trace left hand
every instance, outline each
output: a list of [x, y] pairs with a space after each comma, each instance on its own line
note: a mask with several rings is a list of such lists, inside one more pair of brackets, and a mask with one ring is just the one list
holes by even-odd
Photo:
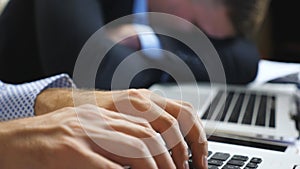
[[[62, 106], [78, 106], [84, 104], [95, 104], [101, 107], [109, 110], [132, 115], [137, 117], [141, 117], [147, 120], [156, 132], [161, 134], [168, 147], [171, 151], [173, 160], [177, 168], [182, 169], [184, 168], [188, 159], [188, 154], [185, 140], [192, 151], [194, 167], [198, 169], [207, 168], [207, 142], [203, 126], [200, 119], [191, 105], [185, 102], [165, 98], [155, 94], [149, 90], [143, 89], [136, 90], [136, 89], [106, 92], [102, 91], [75, 91], [72, 94], [72, 90], [48, 89], [38, 96], [36, 108], [39, 107], [47, 107], [51, 110], [61, 108], [58, 106], [46, 106], [53, 102], [58, 103]], [[59, 97], [53, 97], [57, 99], [53, 101], [47, 96], [52, 95], [59, 95]], [[40, 102], [44, 103], [44, 106], [41, 106]], [[59, 94], [59, 91], [64, 93]], [[48, 112], [45, 109], [44, 112]]]

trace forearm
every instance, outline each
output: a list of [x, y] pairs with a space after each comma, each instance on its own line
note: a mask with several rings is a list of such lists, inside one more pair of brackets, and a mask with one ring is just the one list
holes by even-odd
[[97, 91], [88, 90], [72, 89], [50, 88], [49, 88], [40, 93], [37, 97], [34, 108], [35, 110], [35, 115], [40, 115], [44, 114], [66, 107], [73, 107], [88, 104], [99, 105], [97, 106], [105, 108], [107, 109], [114, 110], [114, 106], [112, 102], [111, 102], [113, 95], [112, 97], [113, 92]]
[[6, 167], [5, 165], [5, 161], [6, 163], [8, 159], [6, 159], [8, 156], [8, 152], [9, 148], [8, 143], [9, 143], [8, 138], [9, 131], [6, 130], [10, 130], [9, 126], [7, 126], [5, 122], [1, 122], [0, 125], [0, 151], [2, 155], [1, 154], [0, 161], [0, 168], [4, 168]]
[[7, 122], [0, 122], [0, 150], [1, 154], [3, 154], [1, 158], [0, 156], [0, 168], [3, 168], [2, 165], [4, 163], [4, 159], [2, 158], [4, 158], [7, 150], [8, 150], [7, 143], [10, 143], [6, 140], [8, 140], [8, 134], [11, 132], [7, 131], [11, 129], [10, 126], [7, 125]]

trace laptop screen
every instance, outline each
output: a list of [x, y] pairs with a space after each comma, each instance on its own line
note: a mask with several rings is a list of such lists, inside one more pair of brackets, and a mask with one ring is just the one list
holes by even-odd
[[211, 135], [213, 136], [209, 136], [208, 139], [209, 141], [213, 141], [217, 142], [230, 144], [244, 146], [257, 148], [276, 151], [283, 152], [285, 152], [288, 147], [286, 144], [278, 142], [265, 142], [254, 140], [256, 141], [251, 141], [250, 139], [240, 138], [236, 138], [233, 136], [227, 137], [223, 136], [219, 136]]

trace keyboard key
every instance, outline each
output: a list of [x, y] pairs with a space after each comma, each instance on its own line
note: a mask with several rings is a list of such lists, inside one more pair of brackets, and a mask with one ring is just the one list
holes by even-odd
[[234, 155], [231, 159], [233, 160], [246, 161], [249, 159], [247, 156], [238, 155]]
[[255, 163], [251, 163], [251, 162], [247, 164], [246, 167], [253, 169], [255, 169], [259, 166]]
[[220, 168], [214, 165], [208, 165], [208, 169], [218, 169]]
[[250, 97], [248, 104], [245, 111], [244, 117], [242, 121], [242, 124], [248, 124], [250, 125], [252, 121], [253, 112], [254, 108], [255, 100], [255, 95], [253, 94], [251, 94]]
[[258, 164], [262, 162], [262, 159], [260, 158], [255, 157], [250, 160], [251, 163], [255, 163]]
[[240, 167], [238, 166], [229, 165], [225, 165], [222, 169], [240, 169]]
[[234, 160], [230, 160], [226, 163], [228, 164], [236, 166], [243, 166], [245, 163], [242, 161]]
[[211, 158], [212, 159], [218, 160], [225, 161], [230, 157], [230, 154], [226, 153], [222, 153], [218, 152], [219, 153], [215, 153]]
[[223, 162], [219, 160], [209, 159], [208, 162], [209, 165], [222, 166], [223, 164]]
[[[208, 169], [257, 169], [262, 161], [262, 159], [257, 157], [255, 157], [251, 158], [250, 162], [247, 163], [247, 165], [245, 165], [246, 161], [250, 160], [249, 159], [249, 157], [242, 155], [235, 155], [231, 156], [229, 153], [217, 152], [215, 153], [211, 151], [208, 151], [208, 157], [210, 157], [208, 161]], [[188, 160], [189, 166], [192, 169], [193, 169], [193, 165], [191, 156], [190, 154], [190, 159]], [[226, 160], [230, 159], [229, 161]], [[191, 153], [191, 151], [188, 152]]]
[[208, 108], [207, 109], [206, 111], [202, 117], [202, 119], [205, 119], [210, 120], [218, 104], [221, 99], [224, 92], [225, 91], [219, 91]]
[[276, 99], [273, 95], [272, 99], [271, 108], [271, 113], [270, 117], [269, 121], [270, 119], [269, 123], [269, 127], [275, 128], [275, 123], [276, 119], [275, 114], [276, 103]]
[[267, 97], [268, 96], [264, 95], [261, 97], [261, 101], [260, 103], [258, 112], [255, 125], [260, 126], [265, 126], [266, 116], [266, 109], [267, 101]]
[[240, 94], [233, 110], [231, 115], [229, 119], [229, 122], [237, 123], [238, 119], [239, 118], [241, 109], [245, 95], [243, 92], [242, 94]]
[[218, 115], [217, 116], [215, 120], [218, 121], [224, 121], [225, 118], [228, 110], [230, 106], [230, 104], [232, 100], [234, 93], [235, 92], [228, 92], [225, 103], [223, 104], [220, 110]]

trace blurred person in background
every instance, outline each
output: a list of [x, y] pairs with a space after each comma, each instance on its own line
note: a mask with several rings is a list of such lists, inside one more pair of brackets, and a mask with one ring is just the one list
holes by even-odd
[[[199, 27], [210, 39], [217, 51], [224, 67], [227, 83], [244, 84], [252, 81], [256, 77], [260, 55], [255, 44], [249, 39], [259, 25], [264, 15], [268, 0], [251, 0], [247, 1], [231, 0], [169, 0], [163, 1], [157, 0], [113, 0], [109, 1], [101, 0], [30, 0], [26, 1], [18, 0], [11, 0], [0, 18], [0, 77], [5, 81], [16, 83], [40, 78], [63, 72], [72, 76], [75, 63], [79, 53], [85, 43], [91, 35], [104, 25], [121, 17], [138, 12], [161, 12], [171, 14], [183, 18]], [[111, 49], [102, 62], [97, 72], [96, 87], [102, 89], [111, 89], [111, 81], [115, 70], [124, 59], [134, 52], [144, 48], [139, 35], [125, 40]], [[189, 67], [198, 81], [210, 81], [204, 65], [196, 54], [178, 40], [170, 39], [157, 35], [161, 48], [172, 52], [180, 57]], [[141, 71], [132, 81], [130, 87], [148, 87], [155, 83], [171, 82], [175, 80], [162, 70], [151, 70]], [[107, 37], [112, 41], [125, 32], [137, 32], [132, 25], [127, 24], [115, 29]], [[151, 56], [142, 55], [136, 64], [128, 66], [129, 70], [141, 63], [152, 61]], [[180, 32], [188, 34], [188, 28], [180, 24], [175, 26]], [[136, 6], [140, 1], [144, 1], [144, 10], [136, 10]]]

